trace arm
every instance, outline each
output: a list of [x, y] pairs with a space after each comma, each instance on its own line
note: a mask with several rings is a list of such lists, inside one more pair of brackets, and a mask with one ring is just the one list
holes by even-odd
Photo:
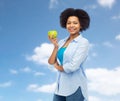
[[58, 49], [58, 43], [56, 38], [52, 39], [53, 38], [48, 37], [51, 42], [54, 46], [53, 52], [52, 53], [48, 60], [49, 65], [50, 64], [54, 64], [56, 61], [56, 57]]
[[89, 47], [89, 43], [87, 41], [82, 43], [81, 42], [81, 46], [80, 44], [79, 46], [76, 50], [72, 57], [70, 57], [70, 60], [65, 62], [63, 65], [63, 68], [66, 73], [70, 73], [75, 71], [79, 69], [81, 64], [85, 61], [88, 54]]
[[49, 65], [50, 64], [54, 64], [54, 67], [58, 70], [62, 72], [63, 71], [64, 71], [63, 67], [58, 64], [56, 57], [58, 49], [58, 44], [57, 39], [53, 39], [49, 37], [49, 39], [51, 42], [52, 44], [53, 42], [54, 47], [53, 51], [51, 55], [48, 60]]
[[59, 65], [57, 61], [56, 61], [54, 65], [54, 67], [58, 70], [62, 72], [64, 71], [63, 67]]
[[51, 55], [48, 60], [49, 65], [50, 64], [54, 64], [54, 67], [58, 70], [62, 72], [63, 71], [64, 71], [63, 67], [58, 64], [56, 57], [57, 52], [58, 48], [59, 47], [54, 47], [53, 51]]
[[50, 64], [54, 64], [56, 61], [56, 56], [58, 48], [56, 47], [55, 46], [51, 55], [48, 60], [49, 65]]

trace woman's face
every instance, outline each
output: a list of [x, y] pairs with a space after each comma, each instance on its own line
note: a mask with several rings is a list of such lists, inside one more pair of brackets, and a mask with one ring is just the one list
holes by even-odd
[[78, 34], [79, 34], [80, 29], [81, 27], [78, 17], [74, 16], [69, 16], [71, 17], [68, 17], [66, 25], [66, 28], [71, 35]]

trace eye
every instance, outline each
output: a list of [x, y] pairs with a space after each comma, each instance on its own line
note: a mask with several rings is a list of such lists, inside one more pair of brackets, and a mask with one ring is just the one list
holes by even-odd
[[74, 22], [74, 24], [78, 24], [78, 22]]
[[69, 22], [67, 22], [67, 24], [72, 24]]

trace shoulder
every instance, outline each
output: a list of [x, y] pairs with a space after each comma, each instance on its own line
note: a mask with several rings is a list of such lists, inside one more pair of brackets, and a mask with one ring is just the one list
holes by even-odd
[[81, 35], [80, 34], [78, 41], [78, 43], [83, 44], [89, 45], [89, 43], [88, 39], [84, 37]]
[[66, 37], [58, 41], [58, 44], [60, 44], [64, 43], [67, 39], [69, 37]]

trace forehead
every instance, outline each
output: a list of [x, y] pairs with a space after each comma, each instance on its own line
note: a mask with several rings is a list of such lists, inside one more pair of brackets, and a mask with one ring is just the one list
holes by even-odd
[[76, 16], [69, 16], [67, 20], [70, 21], [79, 21], [78, 17]]

